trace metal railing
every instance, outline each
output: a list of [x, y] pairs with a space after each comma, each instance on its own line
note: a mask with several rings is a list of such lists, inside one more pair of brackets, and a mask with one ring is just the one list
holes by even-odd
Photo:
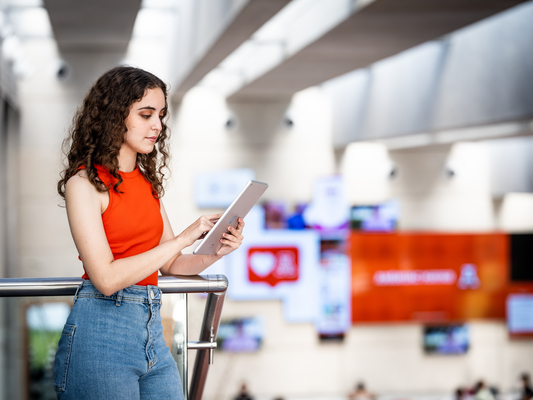
[[[179, 360], [178, 365], [183, 385], [185, 398], [189, 400], [200, 400], [203, 394], [209, 365], [213, 359], [213, 352], [216, 347], [216, 341], [222, 309], [228, 284], [227, 278], [223, 275], [199, 275], [195, 276], [171, 276], [159, 277], [159, 286], [164, 294], [183, 294], [186, 298], [180, 303], [185, 313], [184, 323], [178, 327], [179, 332], [173, 338], [183, 341], [174, 345]], [[66, 296], [74, 295], [77, 288], [82, 282], [82, 278], [9, 278], [0, 280], [0, 297]], [[186, 295], [189, 293], [208, 293], [200, 335], [199, 341], [187, 341], [187, 300]], [[191, 380], [191, 387], [188, 391], [187, 352], [182, 350], [197, 349], [197, 352]]]

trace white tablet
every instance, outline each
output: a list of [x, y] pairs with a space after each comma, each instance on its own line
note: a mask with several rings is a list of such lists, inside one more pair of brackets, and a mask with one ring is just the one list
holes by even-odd
[[237, 197], [233, 201], [213, 227], [202, 240], [193, 252], [193, 254], [204, 255], [215, 255], [223, 244], [220, 241], [223, 234], [228, 232], [228, 226], [232, 226], [236, 228], [238, 224], [238, 218], [244, 218], [250, 210], [256, 203], [269, 186], [266, 183], [250, 180], [241, 191]]

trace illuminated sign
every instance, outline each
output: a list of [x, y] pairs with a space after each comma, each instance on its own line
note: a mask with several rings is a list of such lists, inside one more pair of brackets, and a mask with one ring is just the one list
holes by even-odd
[[247, 263], [248, 275], [250, 282], [264, 282], [272, 286], [276, 286], [279, 282], [297, 281], [299, 276], [299, 251], [297, 247], [285, 247], [252, 247], [248, 249]]
[[320, 238], [317, 232], [309, 230], [287, 230], [283, 229], [269, 230], [253, 230], [247, 224], [246, 238], [242, 245], [237, 250], [225, 257], [226, 274], [230, 283], [228, 289], [228, 297], [233, 300], [262, 300], [281, 299], [283, 303], [283, 312], [285, 319], [289, 322], [316, 322], [319, 307], [320, 275]]
[[510, 294], [506, 300], [507, 324], [510, 335], [533, 335], [533, 294], [522, 293], [520, 294]]
[[473, 234], [423, 233], [369, 233], [352, 231], [350, 239], [350, 255], [352, 266], [352, 322], [395, 321], [448, 322], [477, 318], [505, 319], [505, 299], [509, 290], [509, 244], [508, 235], [501, 233]]
[[376, 286], [408, 286], [431, 285], [453, 285], [456, 281], [456, 271], [449, 269], [423, 270], [404, 271], [398, 270], [378, 271], [374, 272], [373, 281]]
[[480, 286], [480, 282], [477, 271], [477, 267], [473, 264], [465, 264], [461, 266], [461, 271], [458, 283], [458, 287], [461, 289], [476, 289]]

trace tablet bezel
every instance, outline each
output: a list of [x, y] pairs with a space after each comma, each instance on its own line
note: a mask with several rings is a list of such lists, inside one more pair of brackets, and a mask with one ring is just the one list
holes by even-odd
[[250, 179], [213, 227], [200, 242], [193, 252], [196, 255], [215, 255], [223, 245], [220, 241], [223, 234], [228, 232], [228, 226], [232, 226], [236, 228], [238, 224], [238, 218], [244, 218], [250, 210], [257, 202], [268, 187], [268, 184]]

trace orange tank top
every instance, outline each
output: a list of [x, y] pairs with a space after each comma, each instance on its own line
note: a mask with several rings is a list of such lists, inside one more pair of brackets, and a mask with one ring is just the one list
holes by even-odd
[[[116, 192], [112, 187], [109, 191], [109, 204], [102, 216], [102, 221], [107, 239], [115, 260], [132, 256], [148, 251], [159, 245], [163, 231], [163, 222], [161, 214], [159, 200], [153, 197], [151, 184], [147, 181], [138, 168], [129, 173], [119, 172], [123, 180], [118, 189], [121, 193]], [[102, 166], [96, 165], [99, 177], [105, 185], [116, 183], [116, 179]], [[142, 286], [158, 284], [158, 270], [137, 284]], [[90, 279], [86, 271], [82, 279]]]

